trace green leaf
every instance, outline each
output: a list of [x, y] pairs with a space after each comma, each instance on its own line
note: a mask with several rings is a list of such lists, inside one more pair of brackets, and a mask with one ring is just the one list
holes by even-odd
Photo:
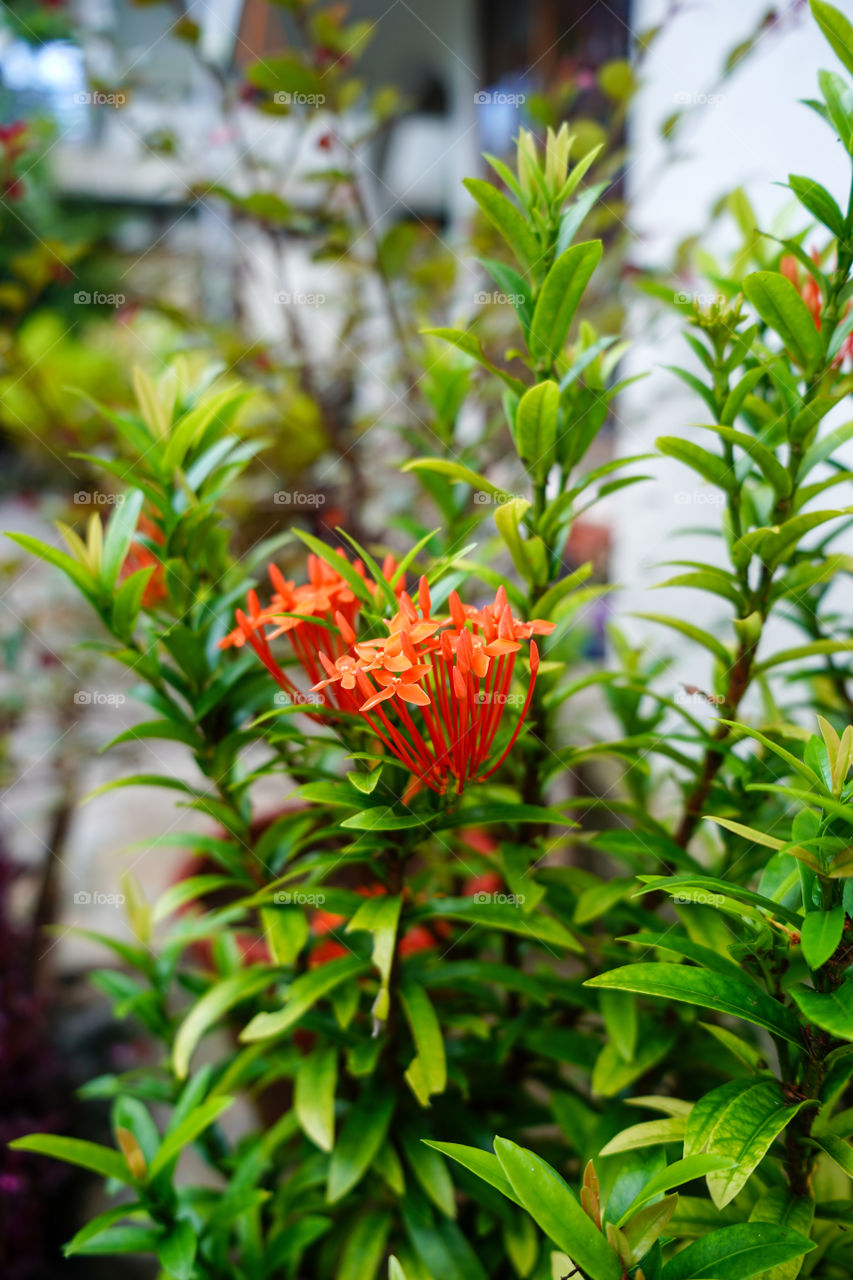
[[428, 1106], [432, 1094], [442, 1094], [446, 1088], [447, 1078], [445, 1050], [440, 1024], [433, 1007], [423, 987], [414, 983], [407, 983], [402, 986], [400, 993], [404, 1011], [417, 1051], [405, 1074], [405, 1078], [421, 1105]]
[[99, 1215], [85, 1224], [62, 1249], [63, 1255], [67, 1257], [74, 1256], [84, 1251], [84, 1246], [107, 1229], [125, 1217], [131, 1217], [136, 1213], [144, 1210], [144, 1206], [138, 1201], [117, 1206]]
[[161, 1264], [167, 1273], [176, 1280], [191, 1280], [198, 1241], [198, 1236], [190, 1221], [182, 1220], [164, 1238], [156, 1251]]
[[853, 1147], [850, 1142], [836, 1135], [830, 1134], [825, 1134], [820, 1137], [817, 1144], [844, 1173], [853, 1179]]
[[661, 1280], [747, 1280], [771, 1268], [810, 1251], [815, 1247], [811, 1241], [796, 1232], [772, 1225], [748, 1223], [724, 1227], [710, 1233], [675, 1255], [663, 1268]]
[[841, 77], [830, 71], [818, 71], [818, 81], [826, 102], [827, 113], [845, 148], [849, 153], [853, 144], [853, 96], [847, 84]]
[[439, 1142], [423, 1139], [425, 1143], [452, 1159], [499, 1191], [520, 1207], [522, 1204], [496, 1155], [482, 1149], [453, 1143]]
[[386, 1242], [391, 1223], [391, 1213], [385, 1209], [375, 1209], [359, 1216], [347, 1237], [335, 1275], [335, 1280], [374, 1280], [384, 1255]]
[[669, 627], [710, 651], [727, 668], [731, 665], [732, 658], [725, 646], [713, 635], [682, 619], [654, 613], [640, 612], [633, 616]]
[[600, 992], [599, 1004], [607, 1033], [619, 1055], [627, 1062], [632, 1061], [636, 1050], [638, 1023], [636, 998], [629, 993], [613, 991]]
[[621, 1229], [639, 1209], [654, 1199], [658, 1195], [724, 1167], [728, 1162], [720, 1157], [703, 1153], [686, 1157], [667, 1166], [656, 1173], [643, 1185], [642, 1189], [630, 1204], [617, 1223], [617, 1227]]
[[778, 272], [759, 271], [746, 276], [743, 286], [747, 296], [762, 318], [782, 339], [784, 344], [807, 374], [817, 369], [823, 360], [823, 347], [820, 334], [809, 311], [792, 282]]
[[512, 304], [525, 332], [529, 328], [531, 317], [530, 287], [528, 281], [512, 268], [505, 263], [490, 258], [478, 258], [477, 261], [487, 270], [503, 293], [514, 300]]
[[756, 985], [733, 975], [725, 975], [685, 965], [639, 963], [619, 968], [587, 980], [585, 986], [626, 990], [707, 1008], [749, 1021], [796, 1044], [800, 1044], [799, 1024], [790, 1009], [774, 1000]]
[[695, 443], [676, 437], [658, 437], [656, 444], [661, 453], [680, 461], [712, 484], [726, 492], [731, 492], [737, 487], [737, 479], [733, 470], [723, 457], [712, 453]]
[[721, 425], [714, 425], [703, 428], [712, 431], [729, 444], [739, 447], [754, 461], [768, 481], [780, 496], [788, 496], [792, 486], [791, 477], [786, 467], [778, 460], [773, 452], [754, 437], [730, 427]]
[[234, 1098], [220, 1095], [212, 1097], [194, 1109], [178, 1124], [176, 1128], [167, 1134], [148, 1171], [149, 1182], [187, 1147], [227, 1109], [233, 1105]]
[[146, 587], [156, 568], [156, 565], [150, 565], [135, 571], [126, 577], [119, 587], [114, 597], [112, 611], [112, 619], [114, 630], [119, 636], [128, 637], [132, 631], [140, 611]]
[[663, 1232], [670, 1220], [678, 1203], [678, 1196], [672, 1194], [655, 1204], [646, 1206], [624, 1227], [623, 1234], [628, 1243], [633, 1260], [638, 1262], [643, 1259]]
[[498, 1136], [494, 1144], [498, 1160], [519, 1201], [551, 1241], [570, 1256], [574, 1264], [593, 1280], [621, 1280], [623, 1272], [617, 1257], [585, 1212], [569, 1187], [554, 1169], [534, 1153]]
[[527, 553], [529, 545], [521, 536], [520, 525], [531, 504], [527, 499], [519, 497], [501, 504], [494, 513], [494, 519], [497, 530], [510, 553], [515, 569], [522, 579], [531, 580], [531, 566]]
[[374, 1016], [381, 1021], [387, 1020], [389, 1008], [389, 981], [395, 952], [397, 929], [402, 903], [401, 895], [382, 895], [369, 898], [360, 906], [346, 927], [346, 933], [362, 930], [372, 933], [374, 938], [372, 960], [380, 975], [381, 985], [373, 1009]]
[[853, 26], [843, 14], [834, 6], [821, 0], [811, 0], [811, 9], [814, 17], [828, 42], [849, 73], [853, 74]]
[[778, 851], [784, 847], [785, 842], [753, 828], [732, 820], [706, 814], [705, 820], [712, 822], [752, 842]]
[[418, 458], [405, 463], [402, 468], [403, 471], [429, 471], [446, 476], [452, 480], [468, 484], [474, 489], [505, 500], [511, 499], [513, 495], [493, 484], [484, 477], [459, 463], [443, 458]]
[[822, 185], [807, 177], [789, 174], [789, 185], [802, 205], [830, 230], [836, 238], [843, 241], [845, 238], [844, 217], [836, 201]]
[[[707, 1182], [711, 1197], [720, 1210], [739, 1193], [774, 1141], [805, 1103], [791, 1105], [785, 1099], [776, 1081], [761, 1080], [734, 1091], [722, 1086], [723, 1096], [718, 1088], [703, 1099], [708, 1123], [700, 1126], [704, 1149], [728, 1160], [731, 1167], [707, 1174]], [[690, 1150], [695, 1151], [697, 1138], [693, 1136]], [[687, 1128], [694, 1129], [692, 1115]]]
[[529, 336], [529, 347], [531, 355], [542, 367], [550, 369], [561, 356], [571, 323], [585, 288], [602, 255], [601, 241], [586, 241], [568, 248], [553, 264], [538, 294]]
[[821, 968], [834, 954], [841, 940], [845, 922], [845, 908], [840, 904], [829, 911], [813, 911], [808, 913], [803, 920], [801, 932], [801, 944], [804, 958], [812, 970]]
[[695, 901], [713, 905], [716, 898], [720, 901], [730, 898], [766, 912], [796, 927], [801, 924], [801, 917], [773, 899], [725, 880], [709, 876], [684, 874], [675, 876], [644, 875], [639, 877], [645, 884], [636, 896], [662, 891], [678, 896], [684, 891], [696, 891]]
[[84, 595], [91, 603], [95, 604], [99, 590], [97, 581], [89, 570], [68, 554], [29, 535], [17, 533], [7, 533], [10, 539], [25, 550], [61, 570]]
[[[806, 1237], [810, 1235], [815, 1209], [813, 1197], [796, 1197], [783, 1187], [775, 1187], [765, 1194], [750, 1212], [750, 1222], [767, 1223], [792, 1229]], [[802, 1267], [802, 1257], [797, 1257], [761, 1273], [760, 1280], [795, 1280]]]
[[115, 1179], [130, 1186], [134, 1180], [124, 1158], [117, 1151], [88, 1141], [51, 1134], [34, 1134], [15, 1139], [8, 1144], [11, 1149], [45, 1155], [83, 1168], [107, 1178]]
[[486, 368], [493, 375], [505, 383], [515, 395], [520, 396], [525, 391], [525, 384], [502, 368], [494, 364], [488, 357], [483, 349], [480, 339], [472, 332], [443, 327], [420, 330], [423, 335], [437, 337], [451, 344]]
[[152, 923], [156, 923], [179, 909], [187, 903], [193, 902], [207, 894], [226, 887], [234, 887], [234, 876], [207, 874], [185, 878], [172, 885], [158, 900], [152, 914]]
[[307, 1136], [324, 1151], [331, 1152], [334, 1144], [335, 1094], [338, 1070], [338, 1059], [336, 1047], [320, 1045], [301, 1060], [295, 1077], [294, 1108], [301, 1127]]
[[418, 1182], [428, 1197], [441, 1213], [453, 1220], [456, 1216], [456, 1204], [454, 1187], [445, 1161], [438, 1151], [418, 1138], [415, 1133], [406, 1132], [403, 1136], [403, 1146], [407, 1160], [411, 1167]]
[[255, 969], [241, 971], [215, 983], [194, 1005], [176, 1033], [172, 1057], [173, 1069], [179, 1079], [185, 1079], [188, 1073], [190, 1059], [196, 1046], [209, 1029], [227, 1012], [237, 1004], [257, 994], [270, 985], [274, 977], [274, 970], [259, 971]]
[[280, 1035], [299, 1020], [319, 1000], [344, 983], [354, 979], [364, 973], [368, 967], [360, 958], [353, 956], [333, 960], [323, 966], [300, 975], [292, 984], [286, 994], [284, 1008], [274, 1013], [263, 1012], [256, 1015], [242, 1032], [240, 1038], [244, 1042], [257, 1041]]
[[821, 994], [805, 986], [796, 984], [790, 988], [790, 994], [805, 1017], [822, 1029], [839, 1039], [853, 1041], [853, 979], [848, 979], [838, 988], [829, 994]]
[[623, 1131], [608, 1142], [599, 1152], [602, 1157], [626, 1151], [683, 1140], [686, 1124], [686, 1116], [673, 1116], [633, 1125]]
[[430, 906], [429, 914], [517, 934], [533, 942], [548, 946], [553, 946], [582, 954], [584, 948], [562, 923], [554, 917], [538, 912], [526, 914], [514, 905], [494, 902], [479, 903], [469, 898], [438, 899]]
[[481, 179], [469, 178], [463, 179], [463, 184], [476, 201], [488, 219], [502, 236], [522, 266], [526, 268], [536, 268], [543, 253], [536, 235], [520, 211], [504, 194], [491, 184]]
[[537, 384], [526, 391], [519, 402], [516, 414], [516, 443], [520, 459], [531, 475], [541, 482], [545, 480], [554, 460], [560, 397], [559, 389], [556, 382], [549, 380]]
[[300, 529], [295, 529], [296, 536], [312, 551], [346, 580], [356, 596], [365, 604], [372, 605], [373, 599], [366, 581], [358, 574], [344, 555], [340, 554], [312, 534]]
[[670, 1030], [660, 1029], [645, 1035], [630, 1061], [626, 1061], [612, 1041], [603, 1046], [594, 1065], [591, 1082], [592, 1092], [601, 1097], [614, 1097], [633, 1081], [646, 1073], [671, 1050], [674, 1037]]
[[396, 1099], [393, 1092], [377, 1085], [362, 1094], [351, 1107], [342, 1128], [330, 1162], [326, 1198], [329, 1203], [334, 1203], [343, 1198], [362, 1178], [385, 1140], [395, 1105]]
[[318, 73], [298, 56], [284, 54], [274, 55], [267, 54], [264, 58], [249, 64], [245, 73], [250, 83], [267, 92], [277, 92], [312, 95], [316, 93], [320, 84]]
[[124, 501], [117, 505], [107, 523], [104, 539], [101, 566], [101, 582], [107, 589], [111, 589], [126, 558], [135, 533], [138, 520], [144, 500], [144, 494], [137, 488], [124, 495]]

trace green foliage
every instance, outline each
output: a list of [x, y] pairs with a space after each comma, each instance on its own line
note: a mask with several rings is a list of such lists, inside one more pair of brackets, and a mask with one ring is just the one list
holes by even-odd
[[[62, 530], [67, 550], [20, 535], [17, 544], [66, 576], [99, 618], [99, 651], [133, 672], [148, 716], [131, 733], [144, 744], [177, 743], [193, 760], [193, 783], [156, 771], [115, 778], [106, 786], [162, 786], [208, 822], [205, 832], [171, 831], [156, 843], [192, 853], [198, 865], [152, 905], [127, 881], [131, 942], [104, 939], [117, 963], [95, 980], [157, 1047], [153, 1067], [94, 1080], [86, 1094], [111, 1099], [114, 1147], [46, 1134], [16, 1140], [16, 1149], [75, 1163], [131, 1193], [70, 1240], [67, 1254], [149, 1253], [177, 1280], [319, 1276], [345, 1280], [497, 1280], [578, 1274], [592, 1280], [830, 1280], [849, 1275], [853, 1046], [850, 625], [828, 602], [832, 580], [852, 567], [833, 542], [851, 510], [824, 495], [852, 478], [840, 455], [853, 429], [824, 422], [851, 393], [852, 215], [807, 177], [790, 175], [791, 192], [829, 237], [813, 262], [796, 239], [767, 245], [741, 192], [729, 201], [747, 241], [731, 271], [705, 263], [721, 298], [686, 317], [692, 367], [674, 371], [703, 401], [702, 441], [665, 435], [658, 452], [720, 493], [716, 551], [707, 561], [676, 561], [664, 584], [686, 600], [677, 616], [644, 614], [678, 636], [708, 669], [708, 691], [673, 697], [666, 670], [612, 628], [609, 670], [579, 666], [576, 620], [603, 593], [589, 564], [568, 572], [564, 548], [577, 518], [600, 498], [640, 479], [637, 459], [588, 460], [614, 398], [623, 343], [588, 319], [588, 292], [606, 261], [599, 238], [575, 242], [601, 190], [585, 183], [599, 156], [563, 128], [520, 134], [514, 167], [491, 158], [501, 186], [476, 178], [466, 184], [498, 241], [481, 265], [513, 300], [514, 347], [499, 353], [483, 327], [430, 327], [418, 352], [436, 432], [404, 431], [406, 477], [441, 519], [401, 518], [408, 549], [398, 562], [376, 541], [342, 533], [348, 551], [301, 527], [240, 560], [230, 549], [232, 486], [260, 449], [248, 386], [214, 371], [200, 380], [179, 360], [155, 378], [136, 372], [134, 410], [105, 409], [113, 448], [87, 460], [122, 482], [124, 499], [109, 520]], [[456, 685], [421, 702], [402, 696], [414, 627], [447, 640], [456, 628]], [[501, 419], [489, 428], [515, 461], [518, 493], [496, 483], [484, 442], [456, 451], [455, 423], [476, 378]], [[248, 71], [268, 110], [319, 87], [315, 62], [297, 47]], [[506, 686], [472, 684], [478, 706], [510, 703], [490, 771], [465, 776], [493, 714], [460, 729], [465, 674], [508, 670]], [[287, 5], [306, 45], [318, 40], [345, 63], [368, 35], [339, 10]], [[392, 660], [373, 706], [315, 696], [378, 648], [381, 634]], [[310, 552], [310, 600], [276, 578], [266, 637], [254, 570], [286, 542], [290, 571]], [[853, 113], [847, 79], [822, 72], [820, 111], [849, 151]], [[454, 787], [418, 767], [446, 728], [457, 755]], [[814, 17], [849, 73], [848, 20], [815, 0]], [[586, 741], [580, 694], [600, 693], [613, 725], [609, 739]], [[690, 590], [715, 596], [729, 623], [710, 633], [689, 619]], [[469, 625], [483, 583], [498, 593], [500, 622], [486, 640]], [[623, 104], [635, 85], [633, 68], [615, 63], [601, 73], [601, 91]], [[284, 802], [259, 821], [258, 786], [273, 779]], [[255, 200], [246, 215], [286, 224], [289, 207]], [[208, 1169], [196, 1186], [179, 1160], [189, 1146]], [[340, 109], [354, 92], [337, 69], [328, 82]], [[321, 604], [331, 578], [352, 618]], [[798, 643], [775, 641], [776, 618], [799, 628]], [[406, 573], [420, 578], [419, 613], [403, 590]], [[388, 273], [402, 249], [389, 241], [376, 261]], [[567, 799], [566, 775], [597, 779]]]

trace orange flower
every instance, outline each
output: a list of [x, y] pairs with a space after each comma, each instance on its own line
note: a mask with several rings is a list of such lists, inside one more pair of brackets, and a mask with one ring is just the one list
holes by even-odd
[[[165, 581], [165, 569], [163, 563], [150, 547], [134, 540], [130, 546], [121, 570], [121, 578], [125, 579], [137, 570], [153, 566], [154, 570], [146, 585], [142, 598], [142, 606], [148, 608], [153, 607], [167, 597], [168, 592]], [[139, 517], [138, 530], [151, 542], [161, 547], [164, 543], [164, 535], [158, 526], [143, 512]]]
[[[323, 690], [331, 681], [322, 682], [323, 672], [330, 673], [326, 654], [331, 653], [331, 668], [343, 661], [339, 675], [342, 680], [346, 672], [349, 646], [356, 640], [353, 628], [361, 608], [361, 602], [345, 578], [318, 556], [311, 554], [307, 560], [309, 582], [299, 585], [286, 580], [275, 565], [268, 566], [269, 577], [274, 590], [270, 604], [262, 608], [256, 591], [249, 591], [247, 612], [236, 610], [237, 627], [219, 642], [219, 648], [251, 646], [279, 685], [298, 701], [307, 700], [273, 656], [269, 641], [286, 635], [298, 660], [315, 688], [322, 683]], [[343, 697], [333, 688], [331, 696], [323, 692], [322, 700], [326, 706], [343, 710], [354, 710], [353, 699], [348, 696], [349, 684], [343, 683]], [[375, 595], [376, 585], [368, 581], [360, 560], [351, 566], [365, 582], [366, 587]], [[389, 555], [382, 566], [386, 577], [394, 576], [397, 564]], [[339, 551], [344, 563], [348, 563], [344, 551]], [[404, 584], [402, 577], [397, 590], [402, 591]]]
[[[247, 613], [237, 611], [238, 628], [221, 642], [222, 646], [250, 644], [281, 687], [304, 699], [272, 654], [269, 641], [286, 633], [301, 664], [327, 706], [360, 716], [379, 740], [413, 774], [406, 798], [424, 785], [441, 794], [453, 789], [460, 794], [467, 783], [486, 779], [499, 767], [516, 741], [529, 709], [539, 665], [538, 649], [531, 637], [550, 634], [555, 624], [539, 620], [527, 622], [514, 618], [503, 586], [498, 589], [492, 603], [480, 608], [463, 604], [454, 591], [449, 598], [449, 615], [434, 618], [427, 580], [421, 577], [416, 602], [398, 586], [399, 610], [385, 622], [387, 636], [358, 638], [356, 630], [361, 603], [343, 578], [314, 556], [309, 557], [309, 583], [297, 588], [272, 567], [269, 574], [276, 590], [270, 605], [262, 609], [255, 593], [250, 591]], [[530, 681], [513, 731], [504, 749], [496, 754], [495, 744], [505, 710], [516, 701], [511, 689], [516, 660], [525, 642], [529, 642]], [[382, 567], [387, 577], [393, 572], [393, 562]], [[355, 569], [364, 578], [364, 568], [356, 562]]]

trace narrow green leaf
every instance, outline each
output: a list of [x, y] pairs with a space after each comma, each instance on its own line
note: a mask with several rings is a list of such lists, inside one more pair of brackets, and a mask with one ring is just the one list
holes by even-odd
[[191, 1111], [176, 1128], [168, 1133], [148, 1170], [147, 1180], [150, 1181], [174, 1159], [206, 1129], [214, 1123], [222, 1113], [233, 1105], [234, 1098], [220, 1095], [212, 1097]]
[[837, 239], [844, 240], [845, 236], [843, 215], [836, 201], [822, 185], [807, 177], [789, 174], [789, 186], [803, 206], [828, 228]]
[[274, 970], [260, 971], [252, 969], [241, 971], [216, 983], [194, 1005], [178, 1030], [173, 1047], [173, 1068], [178, 1079], [185, 1079], [188, 1073], [191, 1055], [202, 1037], [223, 1015], [240, 1002], [256, 995], [270, 985], [276, 975]]
[[416, 1097], [423, 1107], [429, 1105], [431, 1094], [443, 1094], [447, 1081], [446, 1058], [440, 1024], [433, 1007], [422, 986], [414, 983], [405, 983], [400, 993], [404, 1011], [418, 1053], [408, 1067], [405, 1077]]
[[526, 268], [536, 268], [543, 253], [536, 235], [520, 211], [505, 195], [489, 182], [470, 177], [463, 180], [463, 184], [476, 201], [486, 216], [504, 239], [522, 266]]
[[377, 1085], [363, 1093], [351, 1107], [343, 1125], [330, 1162], [326, 1198], [330, 1204], [342, 1199], [363, 1177], [384, 1142], [396, 1102], [394, 1093]]
[[587, 284], [601, 257], [602, 246], [600, 241], [587, 241], [571, 247], [559, 256], [550, 269], [537, 297], [529, 338], [529, 347], [532, 358], [545, 368], [552, 368], [561, 355], [575, 313]]
[[295, 1077], [294, 1106], [299, 1123], [306, 1135], [324, 1151], [330, 1152], [334, 1144], [335, 1093], [338, 1073], [338, 1059], [336, 1047], [320, 1045], [301, 1060]]
[[240, 1038], [244, 1043], [261, 1040], [280, 1035], [299, 1020], [319, 1000], [343, 984], [363, 974], [368, 968], [360, 958], [353, 956], [332, 960], [327, 964], [303, 974], [292, 983], [286, 994], [284, 1008], [274, 1013], [261, 1012], [255, 1016], [241, 1034]]
[[823, 360], [823, 346], [820, 334], [809, 311], [792, 282], [778, 272], [759, 271], [746, 276], [743, 286], [746, 295], [764, 321], [781, 337], [784, 344], [807, 374], [817, 369]]
[[481, 1149], [453, 1143], [439, 1142], [423, 1139], [424, 1143], [452, 1159], [499, 1191], [518, 1206], [522, 1204], [495, 1154]]
[[747, 1280], [771, 1268], [808, 1252], [815, 1247], [810, 1240], [796, 1232], [772, 1225], [751, 1223], [724, 1227], [710, 1233], [675, 1255], [663, 1268], [662, 1280]]
[[9, 1144], [10, 1149], [45, 1155], [99, 1174], [104, 1177], [114, 1179], [129, 1185], [134, 1181], [124, 1157], [115, 1150], [84, 1140], [49, 1134], [34, 1134], [12, 1140]]
[[638, 963], [604, 973], [586, 981], [585, 986], [621, 989], [709, 1008], [753, 1023], [796, 1044], [800, 1043], [799, 1025], [791, 1010], [764, 993], [760, 988], [744, 979], [683, 965], [663, 963], [656, 964]]
[[686, 1157], [669, 1165], [652, 1175], [618, 1221], [617, 1226], [621, 1229], [639, 1209], [654, 1199], [658, 1195], [724, 1167], [729, 1161], [717, 1156], [703, 1153]]
[[586, 1214], [572, 1191], [555, 1170], [534, 1153], [498, 1136], [494, 1143], [496, 1154], [503, 1170], [521, 1204], [555, 1245], [569, 1254], [574, 1264], [593, 1280], [623, 1280], [621, 1264], [601, 1233]]
[[692, 442], [676, 437], [658, 437], [656, 444], [661, 453], [680, 461], [712, 484], [726, 492], [731, 492], [737, 487], [737, 479], [733, 470], [720, 455], [715, 454]]
[[849, 73], [853, 74], [853, 26], [840, 10], [823, 0], [811, 0], [811, 9], [816, 21], [828, 42]]
[[526, 391], [519, 402], [516, 414], [516, 443], [521, 461], [530, 473], [541, 482], [546, 478], [554, 460], [560, 397], [560, 393], [556, 382], [549, 380], [537, 384]]

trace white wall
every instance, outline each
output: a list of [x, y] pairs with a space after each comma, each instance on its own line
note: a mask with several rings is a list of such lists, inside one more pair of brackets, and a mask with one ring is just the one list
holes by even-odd
[[[741, 185], [747, 190], [763, 230], [792, 202], [791, 192], [779, 186], [792, 171], [819, 179], [844, 203], [848, 169], [838, 143], [824, 123], [797, 99], [816, 96], [818, 68], [839, 66], [805, 9], [790, 18], [782, 30], [765, 34], [758, 47], [723, 86], [715, 82], [728, 52], [754, 29], [767, 8], [766, 0], [702, 0], [686, 7], [651, 51], [630, 124], [632, 158], [628, 176], [631, 222], [638, 236], [634, 257], [644, 264], [668, 264], [683, 237], [702, 232], [713, 204], [722, 193]], [[613, 506], [615, 529], [615, 579], [625, 585], [619, 599], [620, 613], [640, 610], [679, 614], [698, 624], [711, 625], [727, 616], [723, 603], [704, 593], [666, 590], [650, 593], [647, 588], [670, 574], [655, 565], [672, 558], [715, 559], [720, 546], [706, 538], [673, 538], [676, 529], [719, 524], [719, 508], [710, 504], [716, 491], [703, 490], [691, 471], [662, 458], [654, 465], [657, 480], [628, 489]], [[620, 453], [653, 451], [655, 438], [666, 433], [699, 440], [708, 434], [691, 429], [689, 424], [707, 421], [705, 405], [662, 366], [690, 363], [690, 351], [680, 335], [681, 319], [672, 315], [650, 326], [650, 308], [635, 300], [630, 305], [631, 373], [651, 369], [651, 375], [627, 390], [618, 405]], [[688, 662], [676, 636], [650, 624], [631, 623], [632, 634], [648, 638], [656, 652], [679, 651], [676, 678], [705, 687], [710, 663], [693, 650]], [[687, 97], [697, 102], [678, 148], [683, 158], [666, 166], [659, 126]], [[640, 32], [660, 19], [665, 7], [661, 0], [638, 0], [634, 26]], [[714, 251], [737, 244], [734, 228], [718, 227], [710, 243]], [[794, 213], [791, 230], [802, 228], [805, 216]], [[852, 500], [838, 489], [837, 504]]]

